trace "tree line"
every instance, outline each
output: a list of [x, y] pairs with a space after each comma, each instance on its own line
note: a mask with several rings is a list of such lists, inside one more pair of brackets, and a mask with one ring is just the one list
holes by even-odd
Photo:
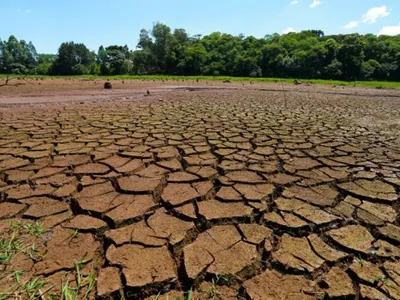
[[156, 23], [151, 30], [141, 29], [136, 49], [129, 49], [128, 46], [112, 45], [106, 47], [100, 46], [97, 52], [91, 51], [82, 43], [66, 42], [61, 44], [56, 55], [48, 54], [38, 54], [33, 44], [10, 35], [8, 40], [0, 41], [0, 73], [17, 74], [62, 75], [111, 75], [134, 74], [199, 75], [257, 77], [279, 77], [351, 80], [400, 80], [400, 36], [384, 36], [352, 34], [325, 35], [321, 30], [309, 30], [296, 33], [266, 35], [262, 38], [241, 35], [235, 36], [218, 32], [205, 36], [197, 35], [191, 36], [183, 29], [172, 30], [166, 24]]

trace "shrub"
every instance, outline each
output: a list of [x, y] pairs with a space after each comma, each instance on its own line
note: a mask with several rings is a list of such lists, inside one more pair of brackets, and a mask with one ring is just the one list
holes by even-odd
[[85, 65], [81, 64], [77, 64], [73, 66], [72, 69], [74, 75], [87, 75], [91, 72], [89, 70]]

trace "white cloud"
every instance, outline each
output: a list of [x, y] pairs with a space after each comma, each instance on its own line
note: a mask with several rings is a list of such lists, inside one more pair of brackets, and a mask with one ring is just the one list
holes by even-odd
[[29, 10], [25, 10], [25, 14], [27, 14], [31, 13], [31, 10], [27, 9]]
[[296, 30], [290, 27], [282, 31], [282, 34], [287, 34], [292, 32], [296, 32]]
[[290, 5], [295, 5], [299, 3], [299, 1], [298, 0], [294, 0], [290, 2]]
[[321, 4], [321, 1], [319, 0], [312, 0], [314, 1], [310, 4], [310, 8], [314, 8], [320, 4]]
[[382, 28], [378, 34], [379, 35], [390, 35], [388, 36], [400, 35], [400, 24], [396, 26], [386, 26]]
[[352, 21], [350, 22], [343, 27], [346, 29], [350, 29], [358, 27], [358, 26], [360, 22], [358, 21]]
[[389, 15], [390, 11], [387, 6], [382, 6], [378, 7], [374, 7], [370, 9], [363, 15], [361, 20], [353, 21], [351, 21], [343, 27], [346, 29], [350, 29], [358, 27], [361, 23], [367, 24], [371, 24], [376, 23], [378, 19], [383, 18]]
[[389, 10], [387, 6], [381, 6], [379, 7], [374, 7], [372, 8], [363, 16], [362, 21], [364, 23], [371, 23], [369, 24], [375, 23], [380, 18], [382, 18], [387, 16], [390, 14]]

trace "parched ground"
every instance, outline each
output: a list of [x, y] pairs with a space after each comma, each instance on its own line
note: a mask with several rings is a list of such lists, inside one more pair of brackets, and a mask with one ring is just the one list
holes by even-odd
[[176, 299], [355, 299], [400, 299], [400, 92], [337, 87], [293, 86], [274, 84], [179, 82], [116, 82], [117, 89], [104, 91], [99, 82], [52, 84], [46, 81], [38, 88], [38, 83], [0, 90], [0, 298], [40, 296], [57, 300], [69, 293], [77, 298]]

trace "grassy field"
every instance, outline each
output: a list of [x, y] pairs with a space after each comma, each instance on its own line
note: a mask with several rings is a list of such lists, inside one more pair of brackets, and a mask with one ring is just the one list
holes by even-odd
[[[32, 75], [25, 76], [21, 75], [9, 75], [10, 78], [20, 77], [31, 78], [47, 78], [80, 79], [92, 79], [115, 80], [196, 80], [196, 79], [204, 81], [224, 81], [228, 80], [234, 82], [276, 82], [293, 83], [294, 79], [290, 78], [259, 78], [241, 77], [219, 76], [184, 76], [162, 75], [128, 75], [106, 76], [91, 75], [71, 76], [54, 76]], [[300, 82], [305, 83], [326, 85], [349, 86], [354, 86], [376, 88], [383, 88], [387, 89], [400, 88], [400, 82], [374, 81], [343, 81], [333, 80], [311, 79], [301, 79]], [[4, 79], [8, 76], [4, 74], [0, 74], [0, 79]]]

